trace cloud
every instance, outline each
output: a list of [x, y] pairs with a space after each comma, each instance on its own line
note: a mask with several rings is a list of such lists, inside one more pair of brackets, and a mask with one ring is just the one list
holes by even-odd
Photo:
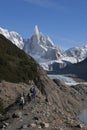
[[55, 0], [24, 0], [24, 1], [29, 3], [35, 5], [42, 7], [49, 8], [62, 9], [64, 7], [60, 5], [59, 6], [58, 1], [56, 4]]
[[62, 42], [70, 43], [75, 44], [80, 43], [81, 45], [81, 42], [79, 41], [74, 40], [69, 38], [57, 36], [54, 36], [56, 40], [58, 40]]
[[82, 45], [82, 42], [78, 40], [74, 40], [69, 38], [57, 36], [54, 36], [55, 41], [57, 41], [54, 43], [58, 46], [60, 46], [65, 50], [69, 48], [75, 47], [78, 46], [78, 47]]

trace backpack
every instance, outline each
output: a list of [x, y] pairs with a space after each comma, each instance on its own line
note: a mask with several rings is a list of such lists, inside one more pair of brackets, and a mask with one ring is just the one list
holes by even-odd
[[36, 94], [36, 89], [34, 87], [32, 92], [35, 97]]
[[25, 97], [21, 97], [20, 99], [20, 103], [21, 105], [25, 103], [24, 98]]

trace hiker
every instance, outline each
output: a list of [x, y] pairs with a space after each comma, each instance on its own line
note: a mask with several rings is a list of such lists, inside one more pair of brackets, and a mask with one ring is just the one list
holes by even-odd
[[34, 87], [30, 89], [31, 97], [32, 98], [34, 98], [35, 100], [36, 95], [36, 91], [35, 87]]
[[25, 102], [24, 96], [21, 96], [20, 99], [19, 106], [23, 109]]

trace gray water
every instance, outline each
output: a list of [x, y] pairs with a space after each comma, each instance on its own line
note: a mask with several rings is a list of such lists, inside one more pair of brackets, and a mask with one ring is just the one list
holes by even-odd
[[78, 117], [80, 120], [86, 124], [87, 124], [87, 101], [84, 102], [85, 109], [82, 110]]
[[87, 124], [87, 109], [86, 109], [82, 110], [82, 111], [78, 117], [80, 120], [86, 124]]

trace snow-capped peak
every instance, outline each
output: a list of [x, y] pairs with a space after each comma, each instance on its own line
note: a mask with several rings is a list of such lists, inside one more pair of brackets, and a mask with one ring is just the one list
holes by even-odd
[[51, 37], [46, 36], [42, 33], [40, 32], [37, 25], [36, 25], [34, 29], [34, 33], [30, 39], [30, 41], [29, 39], [26, 45], [25, 43], [24, 49], [26, 53], [27, 51], [27, 53], [32, 55], [30, 56], [37, 57], [35, 56], [36, 54], [38, 58], [39, 55], [40, 58], [49, 59], [54, 59], [52, 60], [57, 59], [62, 56], [62, 55], [61, 51], [56, 48], [53, 43], [51, 39], [49, 38]]
[[74, 47], [69, 49], [65, 52], [68, 57], [72, 57], [76, 58], [78, 62], [82, 61], [83, 60], [87, 57], [87, 45], [86, 45], [82, 47]]
[[10, 32], [6, 29], [4, 29], [0, 27], [0, 34], [4, 35], [5, 37], [11, 41], [12, 41], [13, 45], [14, 44], [21, 49], [23, 49], [24, 43], [23, 42], [23, 38], [16, 32], [12, 31]]
[[34, 31], [34, 35], [40, 35], [40, 33], [37, 25], [35, 25]]

